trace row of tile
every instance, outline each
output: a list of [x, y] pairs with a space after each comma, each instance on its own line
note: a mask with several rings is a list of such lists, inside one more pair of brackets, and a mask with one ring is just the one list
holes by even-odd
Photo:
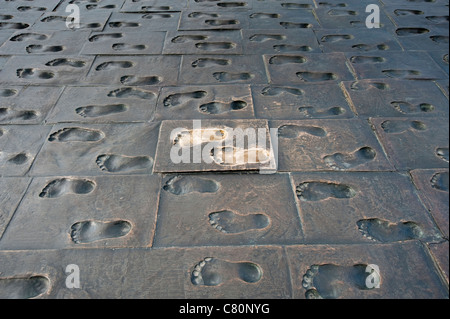
[[405, 118], [410, 117], [420, 118], [441, 117], [448, 118], [448, 81], [361, 80], [339, 83], [317, 83], [297, 85], [236, 85], [161, 87], [125, 87], [121, 86], [101, 87], [92, 86], [88, 87], [11, 86], [5, 85], [0, 91], [0, 124], [7, 125], [28, 124], [26, 125], [70, 123], [101, 124], [116, 123], [159, 122], [163, 120], [250, 119], [291, 120], [368, 118], [391, 117]]
[[[150, 250], [141, 249], [97, 250], [83, 250], [0, 252], [2, 262], [1, 297], [32, 298], [160, 298], [174, 299], [219, 298], [245, 299], [250, 298], [276, 299], [333, 298], [369, 299], [373, 298], [408, 299], [448, 298], [448, 269], [443, 276], [442, 271], [448, 264], [444, 257], [448, 251], [448, 242], [428, 247], [416, 242], [387, 245], [317, 246], [269, 247], [226, 247]], [[379, 285], [370, 285], [370, 269], [367, 265], [377, 265]], [[168, 309], [167, 313], [179, 314], [180, 309]], [[70, 289], [79, 278], [79, 289]], [[439, 261], [435, 264], [430, 256], [436, 256]]]
[[[380, 4], [376, 1], [347, 1], [335, 5], [324, 2], [320, 3], [317, 9], [312, 1], [299, 3], [293, 2], [257, 1], [253, 3], [249, 1], [209, 1], [195, 2], [188, 8], [187, 3], [173, 2], [162, 5], [158, 3], [128, 2], [124, 5], [122, 12], [118, 12], [122, 2], [102, 5], [89, 3], [83, 6], [79, 7], [83, 16], [82, 28], [99, 30], [117, 27], [118, 22], [123, 26], [136, 28], [144, 25], [156, 27], [160, 30], [171, 30], [182, 29], [188, 30], [204, 28], [213, 29], [224, 28], [228, 29], [259, 28], [263, 26], [272, 25], [285, 28], [301, 28], [321, 26], [327, 28], [366, 27], [367, 5]], [[67, 10], [69, 1], [61, 4], [55, 12], [49, 12], [53, 6], [47, 7], [33, 7], [17, 4], [6, 6], [3, 11], [14, 14], [3, 15], [2, 20], [6, 20], [1, 28], [7, 29], [64, 30], [68, 15]], [[381, 23], [383, 27], [391, 28], [395, 26], [409, 26], [417, 24], [428, 25], [448, 24], [448, 15], [443, 14], [448, 7], [448, 3], [444, 5], [422, 5], [401, 3], [383, 6], [380, 12]], [[153, 21], [136, 22], [136, 14], [124, 12], [148, 12], [142, 18]], [[155, 20], [163, 21], [164, 29], [161, 28]]]
[[[70, 31], [25, 32], [21, 31], [13, 33], [0, 32], [0, 54], [5, 56], [12, 55], [88, 55], [134, 55], [185, 54], [250, 54], [301, 53], [362, 52], [386, 53], [391, 51], [414, 50], [433, 52], [448, 52], [448, 25], [444, 28], [433, 28], [419, 34], [412, 28], [399, 29], [398, 34], [393, 34], [383, 29], [374, 30], [368, 29], [355, 30], [347, 29], [330, 30], [326, 29], [316, 30], [309, 29], [299, 30], [278, 30], [270, 29], [248, 30], [194, 31], [168, 31], [129, 32], [120, 30], [112, 32]], [[443, 64], [441, 56], [436, 62]]]
[[320, 2], [312, 0], [293, 0], [289, 1], [281, 0], [245, 0], [238, 2], [231, 0], [203, 1], [199, 0], [166, 0], [163, 5], [157, 0], [107, 0], [85, 1], [61, 0], [16, 0], [14, 1], [4, 0], [3, 5], [0, 11], [19, 12], [47, 11], [64, 12], [67, 5], [75, 3], [79, 6], [82, 11], [95, 10], [108, 10], [126, 12], [137, 12], [182, 11], [188, 9], [205, 10], [203, 9], [224, 10], [247, 10], [257, 8], [293, 9], [296, 10], [303, 9], [326, 8], [356, 8], [372, 4], [376, 4], [385, 7], [394, 6], [409, 6], [431, 8], [446, 6], [449, 4], [448, 0], [422, 1], [394, 0], [385, 1], [373, 0], [346, 0], [338, 3]]
[[253, 174], [223, 174], [144, 176], [72, 177], [2, 178], [0, 238], [0, 250], [30, 250], [106, 248], [234, 246], [316, 244], [383, 244], [416, 240], [429, 243], [437, 243], [448, 239], [448, 169], [432, 170], [413, 170], [410, 176], [397, 173], [369, 172], [361, 173], [304, 173], [265, 175]]
[[442, 80], [448, 80], [448, 71], [441, 67], [425, 52], [396, 52], [371, 54], [365, 53], [325, 53], [254, 55], [217, 55], [213, 57], [206, 55], [170, 56], [166, 55], [146, 56], [100, 56], [96, 57], [78, 56], [16, 56], [4, 59], [0, 75], [0, 82], [4, 85], [72, 85], [83, 86], [104, 85], [141, 86], [151, 85], [158, 86], [230, 84], [258, 84], [293, 85], [297, 84], [350, 81], [365, 79]]
[[[370, 120], [377, 134], [365, 120], [315, 120], [293, 121], [239, 120], [170, 121], [164, 121], [160, 131], [159, 124], [60, 124], [53, 126], [0, 126], [0, 176], [51, 176], [69, 174], [77, 175], [138, 174], [180, 172], [237, 171], [248, 170], [275, 169], [273, 160], [277, 159], [278, 171], [285, 172], [314, 171], [389, 171], [448, 167], [448, 118], [381, 118]], [[244, 149], [261, 149], [256, 162], [240, 158], [237, 141], [233, 145], [234, 162], [225, 158], [230, 138], [238, 136], [239, 130], [244, 132], [262, 132], [266, 135], [254, 141], [255, 145]], [[214, 143], [184, 144], [193, 138], [193, 132], [198, 132], [204, 138], [209, 138], [207, 133], [230, 132], [230, 136], [217, 137]], [[115, 159], [106, 167], [98, 160], [107, 155]]]

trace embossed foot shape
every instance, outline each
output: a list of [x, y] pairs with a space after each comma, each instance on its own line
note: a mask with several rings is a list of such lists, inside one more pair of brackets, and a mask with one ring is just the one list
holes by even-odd
[[367, 265], [361, 264], [350, 266], [342, 266], [331, 264], [325, 264], [321, 265], [315, 265], [311, 266], [303, 277], [302, 285], [307, 290], [305, 295], [307, 299], [336, 299], [342, 296], [344, 292], [350, 289], [355, 288], [359, 290], [369, 290], [366, 286], [366, 280], [369, 274], [366, 271]]
[[206, 258], [195, 266], [191, 278], [192, 283], [197, 286], [218, 286], [229, 281], [238, 280], [252, 284], [259, 282], [263, 275], [262, 269], [257, 265], [253, 263], [247, 262], [234, 263], [214, 258]]
[[90, 243], [98, 241], [107, 239], [118, 238], [126, 236], [131, 230], [132, 226], [129, 222], [120, 220], [120, 221], [109, 222], [87, 221], [79, 222], [71, 226], [71, 237], [73, 242], [77, 244], [81, 244]]
[[417, 239], [421, 239], [424, 235], [423, 231], [420, 226], [413, 222], [391, 223], [388, 221], [375, 218], [373, 219], [367, 219], [358, 221], [357, 224], [359, 230], [363, 235], [365, 237], [371, 240], [385, 243], [392, 242], [396, 242]]
[[231, 211], [226, 210], [224, 211], [216, 212], [209, 214], [209, 220], [212, 227], [223, 233], [228, 234], [236, 234], [254, 230], [261, 230], [267, 228], [270, 224], [270, 219], [267, 215], [263, 214], [257, 214], [241, 215]]
[[47, 277], [41, 276], [31, 276], [33, 277], [13, 278], [0, 278], [0, 299], [29, 299], [38, 297], [42, 295], [47, 292], [50, 288], [50, 282]]

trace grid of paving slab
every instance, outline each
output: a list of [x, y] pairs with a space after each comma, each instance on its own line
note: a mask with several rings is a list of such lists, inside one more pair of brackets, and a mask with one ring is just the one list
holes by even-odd
[[[449, 168], [448, 0], [0, 0], [0, 298], [438, 298], [448, 298], [449, 268]], [[233, 161], [224, 160], [224, 148], [205, 149], [210, 162], [174, 163], [170, 153], [175, 145], [190, 149], [208, 144], [196, 135], [193, 120], [201, 120], [202, 132], [210, 135], [207, 140], [225, 138], [226, 128], [278, 132], [267, 139], [271, 145], [260, 150], [254, 163], [242, 165], [248, 154], [235, 148]], [[276, 144], [279, 168], [272, 174], [260, 174], [256, 168]], [[378, 4], [381, 28], [367, 28], [366, 20], [373, 12], [365, 10], [369, 4]], [[79, 28], [74, 28], [79, 9]]]

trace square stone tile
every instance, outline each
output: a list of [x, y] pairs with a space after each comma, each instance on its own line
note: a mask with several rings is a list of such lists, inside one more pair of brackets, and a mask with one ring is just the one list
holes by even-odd
[[273, 169], [274, 163], [274, 152], [272, 148], [270, 132], [267, 121], [261, 120], [194, 120], [192, 121], [163, 121], [161, 126], [155, 163], [154, 172], [163, 173], [232, 171], [258, 171]]
[[449, 243], [450, 242], [446, 241], [445, 242], [437, 244], [431, 244], [430, 243], [429, 248], [437, 263], [445, 277], [448, 285], [449, 281], [449, 258], [448, 254], [449, 250]]
[[31, 4], [29, 0], [17, 0], [15, 1], [3, 1], [2, 6], [0, 9], [0, 12], [15, 13], [32, 13], [39, 12], [41, 13], [47, 11], [51, 11], [55, 9], [61, 1], [59, 0], [33, 0]]
[[[82, 177], [34, 178], [25, 197], [0, 241], [1, 250], [18, 250], [84, 248], [100, 247], [104, 248], [119, 247], [145, 247], [149, 245], [153, 236], [156, 211], [160, 187], [160, 178], [156, 176], [118, 176], [110, 177], [86, 178]], [[115, 194], [120, 196], [110, 196]]]
[[366, 52], [389, 51], [402, 51], [402, 48], [396, 38], [392, 35], [393, 34], [385, 29], [349, 28], [351, 29], [329, 29], [315, 30], [315, 33], [319, 41], [323, 52], [327, 52], [331, 53], [336, 52]]
[[21, 177], [28, 173], [35, 159], [43, 144], [44, 140], [51, 128], [46, 126], [28, 125], [24, 126], [16, 125], [11, 125], [3, 126], [0, 126], [0, 176], [14, 176]]
[[306, 243], [329, 244], [376, 243], [402, 242], [417, 239], [428, 242], [435, 242], [441, 240], [442, 236], [428, 213], [417, 196], [410, 177], [402, 174], [391, 172], [367, 172], [335, 173], [318, 172], [314, 173], [296, 173], [292, 175], [294, 187], [297, 195], [302, 224]]
[[[317, 16], [321, 26], [325, 29], [340, 29], [349, 28], [366, 29], [366, 20], [369, 14], [365, 12], [367, 5], [375, 3], [372, 1], [368, 1], [367, 4], [361, 2], [356, 5], [340, 7], [329, 1], [324, 1], [324, 2], [332, 5], [328, 6], [319, 6], [315, 11], [316, 16]], [[382, 29], [392, 29], [394, 26], [388, 16], [382, 11], [380, 11], [380, 21]], [[343, 1], [338, 3], [344, 3], [349, 1]]]
[[249, 29], [281, 29], [298, 30], [314, 28], [319, 28], [320, 26], [314, 14], [313, 10], [285, 10], [264, 9], [254, 10], [248, 12], [250, 26], [249, 24]]
[[[246, 85], [219, 85], [215, 86], [193, 86], [171, 87], [163, 87], [158, 102], [155, 119], [159, 121], [162, 120], [172, 120], [177, 119], [181, 120], [192, 119], [219, 119], [217, 118], [229, 119], [233, 118], [238, 119], [251, 119], [255, 117], [254, 114], [253, 103], [250, 86]], [[205, 60], [198, 60], [200, 64]]]
[[15, 212], [17, 207], [26, 191], [28, 186], [30, 182], [30, 178], [2, 177], [0, 180], [0, 240], [10, 220]]
[[[219, 12], [204, 10], [199, 11], [192, 8], [188, 11], [182, 11], [178, 31], [199, 30], [232, 30], [249, 29], [249, 21], [248, 12], [244, 11], [236, 11], [222, 10]], [[215, 6], [218, 3], [212, 2]]]
[[215, 31], [170, 31], [168, 32], [165, 40], [163, 54], [212, 54], [243, 54], [242, 34], [237, 30], [219, 30]]
[[60, 55], [50, 56], [40, 55], [38, 56], [15, 56], [10, 58], [3, 68], [0, 83], [4, 84], [27, 85], [63, 85], [78, 84], [89, 70], [93, 61], [94, 57], [85, 57]]
[[[434, 299], [445, 299], [448, 295], [448, 290], [441, 278], [439, 271], [421, 243], [417, 242], [412, 242], [401, 244], [383, 245], [321, 246], [309, 246], [287, 247], [293, 281], [294, 298], [357, 299]], [[379, 272], [379, 276], [373, 275], [369, 277], [373, 271], [368, 265], [377, 265]], [[378, 289], [375, 285], [374, 277], [380, 280]], [[366, 282], [369, 282], [369, 286], [374, 288], [367, 288]], [[302, 282], [305, 282], [305, 289]]]
[[414, 180], [414, 183], [419, 190], [419, 195], [427, 208], [430, 211], [444, 235], [448, 238], [449, 234], [449, 173], [448, 169], [438, 169], [434, 170], [413, 170], [411, 174]]
[[[0, 124], [41, 124], [45, 119], [56, 103], [62, 92], [62, 88], [58, 87], [50, 87], [40, 86], [36, 87], [28, 86], [5, 86], [0, 89], [0, 107], [1, 111], [0, 120]], [[29, 102], [33, 100], [33, 104]]]
[[449, 163], [448, 152], [449, 147], [448, 132], [449, 128], [448, 119], [440, 118], [418, 118], [411, 117], [403, 119], [393, 118], [373, 118], [371, 121], [375, 127], [376, 132], [389, 158], [398, 170], [441, 168], [448, 168]]
[[381, 171], [389, 171], [393, 169], [386, 157], [383, 150], [367, 122], [363, 120], [322, 120], [286, 121], [270, 121], [270, 128], [278, 128], [279, 171], [285, 171]]
[[[71, 13], [63, 11], [65, 12], [47, 12], [43, 14], [33, 26], [30, 30], [37, 31], [57, 31], [70, 30], [66, 24], [70, 14]], [[82, 20], [80, 16], [80, 28], [76, 30], [82, 31], [81, 30], [95, 31], [99, 32], [103, 30], [111, 14], [110, 10], [102, 10], [104, 11], [88, 12], [83, 12]]]
[[90, 84], [120, 85], [131, 86], [162, 85], [177, 85], [179, 67], [181, 58], [177, 56], [98, 56], [95, 60], [91, 69], [86, 78], [86, 82]]
[[188, 0], [163, 0], [165, 1], [157, 0], [141, 0], [143, 1], [126, 0], [124, 4], [120, 10], [120, 12], [126, 12], [133, 13], [137, 12], [141, 13], [150, 12], [164, 12], [179, 11], [186, 10], [188, 6]]
[[246, 54], [253, 54], [258, 53], [262, 54], [289, 53], [317, 52], [321, 53], [315, 34], [311, 28], [307, 28], [305, 29], [299, 29], [271, 30], [273, 29], [265, 30], [260, 29], [256, 30], [242, 30], [244, 41], [245, 50]]
[[201, 84], [205, 85], [220, 84], [234, 84], [238, 83], [247, 84], [255, 84], [267, 83], [267, 76], [261, 55], [216, 55], [213, 57], [206, 55], [189, 55], [183, 56], [179, 82], [188, 85], [196, 85]]
[[359, 116], [367, 117], [449, 117], [448, 99], [433, 82], [429, 81], [382, 80], [365, 80], [349, 82], [344, 82], [345, 88]]
[[370, 53], [345, 53], [355, 71], [358, 79], [375, 79], [386, 78], [410, 80], [423, 80], [444, 79], [449, 76], [436, 64], [431, 57], [424, 52], [394, 52], [384, 53], [378, 52], [374, 54]]
[[142, 14], [124, 13], [113, 12], [103, 31], [106, 32], [131, 32], [162, 31], [177, 30], [180, 18], [180, 12], [159, 12]]
[[86, 40], [90, 33], [90, 31], [80, 31], [64, 31], [54, 32], [50, 31], [38, 32], [16, 32], [0, 48], [0, 54], [11, 55], [71, 55], [75, 56], [79, 54]]
[[159, 123], [149, 124], [92, 125], [67, 123], [54, 126], [36, 160], [31, 173], [34, 176], [50, 176], [71, 174], [76, 176], [80, 175], [143, 174], [151, 174], [155, 155]]
[[445, 6], [432, 6], [427, 4], [425, 5], [418, 5], [414, 4], [402, 5], [386, 5], [382, 8], [389, 16], [394, 22], [398, 26], [405, 26], [412, 25], [421, 26], [443, 24], [448, 24], [449, 20], [448, 14], [445, 13], [448, 11], [448, 4]]
[[[264, 175], [251, 174], [249, 175], [187, 175], [169, 176], [165, 178], [159, 209], [158, 219], [154, 247], [228, 246], [237, 245], [268, 245], [302, 243], [303, 239], [303, 231], [297, 210], [290, 180], [288, 174]], [[246, 206], [241, 203], [237, 198], [245, 198]], [[276, 193], [276, 198], [272, 197]]]
[[55, 107], [47, 118], [46, 122], [54, 124], [66, 122], [67, 123], [79, 122], [80, 123], [117, 123], [146, 122], [152, 120], [154, 116], [159, 92], [159, 88], [151, 87], [126, 87], [116, 86], [114, 87], [66, 87], [61, 97]]
[[[282, 248], [272, 247], [213, 247], [209, 248], [151, 250], [147, 249], [76, 249], [57, 251], [16, 251], [0, 252], [2, 260], [2, 279], [14, 278], [29, 279], [32, 273], [46, 283], [41, 291], [31, 291], [33, 296], [44, 299], [53, 298], [91, 298], [132, 299], [136, 298], [205, 299], [292, 298], [287, 258]], [[81, 289], [68, 289], [65, 283], [68, 276], [65, 272], [67, 266], [75, 264], [79, 267]], [[198, 282], [193, 283], [193, 273], [197, 265], [206, 259], [212, 264], [204, 264], [204, 271], [212, 270], [213, 279], [206, 275], [203, 281], [216, 286], [207, 286]], [[245, 267], [243, 281], [235, 271], [240, 266]], [[16, 291], [2, 291], [8, 297]], [[215, 273], [220, 277], [218, 282], [213, 281]]]
[[440, 26], [440, 25], [420, 27], [416, 24], [412, 24], [414, 25], [403, 26], [396, 29], [395, 33], [400, 43], [404, 49], [409, 51], [414, 50], [424, 50], [428, 51], [435, 50], [448, 50], [449, 34], [448, 25]]
[[309, 83], [354, 80], [354, 77], [343, 53], [313, 54], [305, 54], [294, 54], [264, 55], [264, 59], [269, 75], [271, 84], [292, 84]]
[[152, 54], [156, 55], [162, 53], [165, 36], [165, 32], [153, 32], [149, 31], [144, 33], [132, 32], [123, 33], [119, 32], [115, 33], [114, 32], [102, 33], [92, 33], [89, 38], [89, 43], [84, 38], [83, 47], [81, 53], [85, 55], [148, 55]]
[[331, 119], [352, 118], [354, 115], [350, 108], [344, 93], [338, 84], [334, 83], [311, 83], [313, 84], [293, 85], [256, 85], [252, 86], [254, 105], [257, 118], [271, 119], [276, 120], [324, 119], [328, 118]]

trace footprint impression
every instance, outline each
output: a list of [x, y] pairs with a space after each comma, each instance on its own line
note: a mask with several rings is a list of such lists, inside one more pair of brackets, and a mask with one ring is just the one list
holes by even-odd
[[409, 222], [392, 223], [388, 221], [376, 218], [371, 219], [366, 219], [358, 221], [357, 224], [359, 230], [363, 235], [365, 237], [371, 240], [384, 243], [404, 241], [408, 240], [419, 239], [424, 237], [424, 233], [420, 226], [413, 222], [407, 221]]
[[26, 163], [30, 158], [31, 157], [27, 154], [23, 152], [18, 154], [8, 154], [2, 153], [0, 150], [0, 165], [4, 163], [3, 162], [6, 158], [6, 162], [10, 164], [18, 165], [22, 165]]
[[190, 176], [176, 176], [171, 178], [167, 181], [163, 187], [164, 190], [178, 196], [193, 193], [214, 193], [218, 192], [220, 188], [220, 184], [213, 180], [201, 178]]
[[332, 198], [339, 199], [349, 199], [354, 197], [357, 195], [357, 191], [351, 187], [347, 185], [334, 183], [320, 182], [306, 182], [299, 185], [296, 190], [297, 196], [301, 201], [319, 201], [328, 199]]
[[270, 226], [271, 220], [267, 215], [263, 214], [257, 214], [241, 215], [231, 211], [226, 210], [224, 211], [216, 212], [209, 214], [209, 221], [212, 227], [221, 232], [225, 234], [236, 234], [243, 233], [248, 231], [257, 230], [262, 230]]
[[214, 162], [220, 165], [232, 165], [257, 164], [263, 164], [268, 162], [271, 160], [270, 151], [266, 149], [262, 148], [252, 147], [254, 148], [243, 149], [235, 147], [221, 147], [217, 148], [213, 148], [211, 151], [211, 156]]
[[205, 143], [222, 141], [226, 139], [228, 135], [227, 131], [225, 129], [213, 128], [209, 128], [207, 129], [200, 129], [186, 130], [178, 133], [173, 140], [173, 145], [177, 145], [182, 148], [187, 147], [191, 147]]
[[422, 122], [418, 121], [395, 121], [387, 120], [382, 123], [381, 124], [381, 128], [387, 133], [391, 134], [402, 133], [409, 130], [422, 131], [424, 131], [428, 129], [426, 124]]
[[148, 169], [152, 167], [153, 163], [153, 159], [148, 156], [130, 156], [109, 154], [105, 154], [97, 157], [96, 162], [98, 166], [102, 171], [112, 173], [121, 173], [134, 171]]
[[319, 127], [307, 126], [288, 125], [284, 125], [280, 127], [279, 126], [278, 135], [280, 137], [290, 139], [298, 138], [300, 136], [304, 134], [307, 134], [318, 137], [325, 137], [328, 133], [323, 129]]
[[108, 222], [90, 221], [86, 221], [75, 223], [71, 228], [71, 233], [70, 233], [72, 241], [76, 244], [85, 244], [107, 239], [118, 238], [128, 235], [132, 228], [132, 224], [127, 221], [120, 220], [118, 221]]
[[19, 120], [26, 121], [33, 120], [37, 118], [39, 114], [35, 111], [31, 110], [23, 110], [17, 111], [19, 110], [13, 110], [9, 108], [0, 108], [0, 121], [4, 121]]
[[326, 165], [335, 170], [341, 170], [350, 169], [367, 163], [374, 160], [376, 156], [376, 152], [373, 148], [369, 147], [363, 147], [351, 153], [338, 153], [331, 155], [325, 156], [323, 159]]
[[31, 276], [33, 277], [13, 278], [0, 278], [0, 299], [29, 299], [38, 297], [46, 293], [50, 288], [50, 283], [49, 279], [43, 276]]
[[350, 266], [342, 266], [331, 264], [325, 264], [321, 265], [315, 265], [311, 266], [303, 277], [302, 285], [307, 290], [305, 295], [307, 299], [335, 299], [340, 297], [346, 291], [350, 288], [355, 288], [359, 290], [370, 290], [366, 286], [366, 281], [368, 274], [366, 271], [367, 265], [361, 264]]
[[94, 130], [81, 128], [64, 128], [50, 135], [48, 140], [51, 142], [96, 142], [101, 140], [105, 137], [104, 133], [98, 130]]
[[85, 195], [89, 194], [95, 190], [96, 184], [92, 181], [85, 179], [81, 179], [64, 178], [51, 181], [42, 191], [38, 197], [45, 198], [58, 198], [62, 196], [71, 194], [76, 195]]
[[239, 280], [248, 283], [257, 283], [262, 279], [263, 273], [261, 268], [256, 264], [248, 262], [240, 262], [236, 263], [214, 258], [208, 257], [196, 265], [192, 273], [191, 280], [192, 284], [199, 286], [218, 286], [230, 281]]

